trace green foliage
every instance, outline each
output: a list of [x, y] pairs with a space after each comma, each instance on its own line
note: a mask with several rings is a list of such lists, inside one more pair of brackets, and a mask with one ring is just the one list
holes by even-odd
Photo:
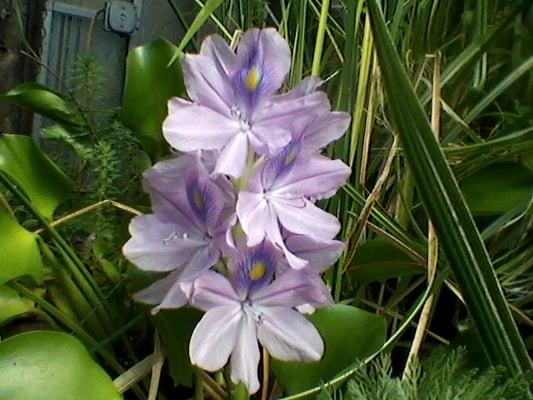
[[[425, 345], [458, 339], [457, 324], [474, 325], [461, 299], [482, 308], [502, 290], [499, 305], [511, 304], [515, 323], [530, 327], [533, 313], [531, 227], [533, 223], [533, 203], [529, 200], [532, 140], [532, 7], [528, 1], [382, 1], [386, 26], [399, 59], [392, 58], [385, 31], [371, 24], [368, 6], [377, 2], [331, 1], [328, 10], [320, 0], [267, 2], [263, 1], [198, 1], [197, 15], [178, 15], [188, 29], [177, 47], [162, 39], [130, 52], [124, 101], [120, 110], [106, 108], [102, 68], [91, 56], [78, 59], [62, 92], [27, 82], [3, 95], [0, 99], [28, 108], [57, 122], [43, 131], [42, 147], [75, 182], [75, 192], [67, 195], [67, 183], [57, 190], [43, 163], [23, 164], [28, 155], [2, 165], [14, 181], [16, 173], [29, 172], [41, 177], [35, 192], [25, 180], [15, 182], [36, 206], [38, 196], [49, 198], [36, 210], [56, 219], [109, 199], [146, 211], [148, 203], [141, 191], [141, 172], [168, 152], [160, 130], [169, 96], [185, 96], [181, 68], [182, 49], [198, 49], [205, 33], [216, 30], [229, 39], [254, 26], [276, 26], [289, 41], [294, 58], [288, 86], [293, 87], [312, 71], [319, 72], [334, 109], [345, 110], [353, 116], [349, 132], [326, 151], [350, 164], [353, 171], [347, 186], [324, 205], [341, 220], [346, 252], [326, 277], [336, 300], [354, 306], [340, 316], [323, 311], [312, 316], [326, 340], [326, 357], [319, 364], [283, 363], [273, 359], [273, 374], [293, 399], [303, 397], [296, 392], [312, 386], [315, 394], [330, 381], [340, 385], [355, 370], [357, 375], [342, 392], [321, 392], [320, 399], [523, 399], [518, 378], [506, 380], [501, 369], [479, 373], [465, 368], [463, 353], [435, 353], [405, 381], [392, 376], [391, 368], [399, 372], [404, 364], [384, 358], [367, 369], [353, 363], [381, 348], [388, 325], [386, 348], [393, 350], [409, 325], [413, 325], [428, 294], [433, 293], [433, 318], [426, 327]], [[37, 290], [31, 281], [0, 287], [0, 319], [6, 322], [0, 334], [19, 328], [17, 317], [73, 332], [99, 355], [98, 362], [119, 374], [152, 351], [153, 328], [134, 306], [126, 291], [125, 261], [120, 252], [130, 215], [106, 205], [97, 207], [53, 229], [13, 193], [0, 198], [1, 281], [31, 275], [46, 282]], [[428, 221], [439, 222], [430, 205], [455, 190], [454, 177], [459, 182], [474, 218], [475, 228], [479, 231], [499, 283], [481, 293], [460, 278], [473, 253], [460, 252], [468, 242], [454, 230], [472, 224], [456, 195], [440, 208], [458, 216], [445, 231], [439, 230], [437, 284], [427, 287]], [[170, 366], [162, 371], [179, 384], [191, 385], [192, 371], [187, 359], [188, 337], [198, 316], [183, 310], [160, 314], [151, 321], [157, 327]], [[493, 349], [509, 337], [499, 322], [504, 315], [508, 328], [512, 323], [507, 312], [486, 313], [485, 346], [469, 343], [469, 352], [492, 350], [493, 358], [504, 358], [511, 353]], [[432, 101], [440, 106], [439, 140], [428, 147], [417, 147], [432, 135], [427, 125]], [[35, 238], [44, 239], [53, 255], [41, 261]], [[171, 390], [162, 378], [160, 397], [184, 397], [179, 389]], [[404, 141], [397, 152], [389, 147], [398, 132]], [[440, 186], [427, 177], [444, 173], [449, 177]], [[413, 163], [414, 159], [430, 161], [424, 169]], [[137, 387], [132, 388], [136, 399], [147, 397]], [[390, 172], [383, 169], [389, 156], [393, 156]], [[455, 275], [448, 273], [452, 265], [461, 264]], [[221, 375], [217, 375], [221, 388], [229, 392]], [[405, 130], [406, 121], [418, 121]], [[432, 91], [441, 86], [440, 97]]]
[[326, 390], [319, 395], [321, 400], [333, 399], [338, 400], [522, 400], [528, 398], [528, 385], [531, 378], [517, 376], [510, 378], [506, 377], [502, 368], [493, 368], [483, 371], [466, 368], [466, 351], [463, 347], [452, 351], [441, 349], [436, 350], [420, 364], [415, 365], [410, 376], [402, 379], [393, 376], [391, 358], [389, 354], [384, 354], [366, 368], [360, 369], [348, 383], [345, 392], [328, 393]]
[[0, 269], [0, 285], [14, 278], [27, 275], [31, 275], [37, 282], [42, 281], [44, 273], [41, 259], [37, 242], [37, 235], [20, 226], [13, 216], [7, 211], [0, 208], [0, 253], [2, 256], [2, 265]]
[[181, 384], [192, 388], [194, 370], [189, 359], [188, 346], [194, 328], [200, 319], [202, 314], [198, 310], [190, 308], [184, 309], [163, 311], [153, 318], [153, 322], [158, 331], [161, 336], [162, 343], [168, 358], [171, 375], [175, 385]]
[[533, 369], [532, 364], [493, 271], [493, 268], [480, 236], [455, 179], [446, 161], [426, 115], [410, 83], [405, 69], [402, 65], [393, 44], [382, 14], [377, 3], [373, 0], [368, 1], [374, 39], [381, 44], [376, 48], [382, 74], [385, 92], [390, 103], [391, 113], [403, 145], [403, 149], [423, 204], [436, 229], [444, 251], [460, 287], [464, 291], [469, 310], [480, 332], [491, 361], [495, 364], [503, 364], [513, 372], [526, 371]]
[[0, 95], [0, 100], [29, 109], [55, 121], [70, 125], [79, 126], [82, 122], [78, 110], [75, 104], [62, 96], [61, 94], [45, 86], [35, 83], [24, 83], [17, 86], [4, 95]]
[[35, 310], [32, 302], [28, 300], [23, 298], [15, 291], [5, 286], [0, 286], [0, 303], [2, 306], [0, 309], [0, 326], [1, 326], [7, 323], [11, 320], [22, 315], [29, 313]]
[[48, 157], [33, 141], [31, 137], [19, 135], [4, 134], [0, 138], [0, 171], [5, 173], [19, 185], [21, 186], [34, 205], [48, 218], [52, 218], [55, 208], [67, 199], [73, 188], [73, 183]]
[[382, 317], [348, 305], [338, 304], [331, 307], [318, 310], [308, 317], [318, 330], [323, 338], [325, 345], [324, 355], [320, 361], [314, 363], [290, 362], [273, 359], [272, 364], [273, 371], [280, 385], [290, 394], [297, 393], [310, 388], [333, 377], [347, 367], [379, 350], [385, 341], [386, 331], [386, 320]]
[[[75, 62], [71, 69], [69, 83], [70, 88], [75, 98], [76, 103], [80, 106], [81, 110], [86, 112], [85, 119], [90, 119], [98, 113], [91, 110], [100, 105], [104, 97], [105, 91], [105, 81], [103, 77], [104, 71], [103, 66], [94, 57], [90, 56], [79, 57]], [[93, 120], [90, 122], [97, 122]]]
[[33, 331], [10, 337], [0, 343], [0, 373], [2, 377], [0, 384], [0, 398], [15, 400], [33, 399], [38, 400], [67, 400], [71, 399], [84, 400], [118, 400], [122, 398], [114, 386], [110, 378], [92, 358], [80, 342], [73, 337], [63, 332], [43, 331]]
[[489, 215], [498, 214], [510, 210], [518, 204], [533, 197], [533, 172], [519, 164], [511, 163], [494, 163], [471, 175], [466, 178], [461, 182], [461, 186], [463, 193], [471, 211], [476, 215]]
[[[43, 137], [63, 146], [51, 148], [52, 154], [70, 173], [76, 184], [77, 190], [71, 200], [70, 205], [87, 206], [107, 200], [123, 201], [129, 203], [142, 201], [140, 178], [142, 171], [150, 164], [134, 134], [118, 120], [113, 110], [102, 108], [101, 102], [104, 94], [102, 90], [104, 83], [102, 66], [92, 57], [79, 58], [73, 68], [70, 82], [72, 99], [78, 105], [85, 125], [74, 129], [64, 125], [53, 125], [43, 129]], [[81, 217], [71, 227], [73, 231], [80, 230], [97, 233], [117, 246], [120, 234], [116, 227], [124, 224], [123, 215], [110, 207], [99, 207], [87, 218]]]
[[183, 53], [175, 46], [163, 38], [136, 48], [128, 55], [127, 63], [125, 88], [123, 102], [119, 115], [120, 120], [133, 131], [147, 153], [154, 162], [160, 159], [163, 154], [167, 153], [168, 147], [163, 137], [161, 127], [163, 121], [167, 114], [167, 102], [173, 96], [183, 96], [185, 91], [182, 74], [181, 57]]
[[360, 282], [371, 282], [396, 277], [417, 275], [424, 273], [423, 266], [420, 261], [415, 259], [385, 239], [372, 239], [367, 241], [358, 248], [353, 259], [353, 264], [348, 267], [351, 278]]

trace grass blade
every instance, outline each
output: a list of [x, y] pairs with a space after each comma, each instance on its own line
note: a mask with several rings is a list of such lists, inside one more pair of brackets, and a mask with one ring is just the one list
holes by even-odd
[[221, 0], [208, 0], [202, 7], [187, 31], [183, 37], [179, 45], [178, 44], [178, 49], [182, 52], [189, 42], [216, 10], [224, 2]]

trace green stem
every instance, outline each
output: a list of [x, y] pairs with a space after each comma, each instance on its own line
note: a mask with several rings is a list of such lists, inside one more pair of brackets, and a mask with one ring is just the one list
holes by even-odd
[[72, 248], [60, 234], [53, 228], [45, 217], [41, 213], [29, 200], [22, 192], [4, 173], [0, 171], [0, 181], [5, 185], [7, 189], [11, 191], [37, 219], [42, 225], [44, 229], [57, 243], [57, 244], [66, 254], [72, 261], [79, 270], [90, 286], [95, 293], [98, 299], [103, 299], [104, 297], [97, 284], [88, 270]]
[[83, 292], [87, 297], [103, 325], [107, 333], [111, 333], [114, 327], [111, 318], [105, 309], [97, 293], [95, 293], [90, 284], [87, 283], [83, 274], [81, 274], [75, 263], [73, 261], [64, 250], [61, 246], [57, 246], [66, 264], [83, 291]]
[[401, 227], [407, 231], [409, 224], [410, 218], [410, 214], [409, 210], [411, 209], [414, 196], [414, 182], [412, 172], [406, 164], [405, 169], [406, 169], [404, 179], [401, 191], [398, 205], [397, 218], [398, 223]]
[[204, 397], [203, 378], [201, 370], [197, 369], [195, 371], [195, 387], [194, 385], [195, 390], [195, 394], [194, 399], [197, 400], [204, 400]]
[[315, 47], [312, 66], [312, 76], [320, 76], [320, 70], [321, 62], [324, 40], [327, 24], [327, 19], [328, 19], [330, 0], [323, 0], [322, 3], [318, 29], [315, 43]]
[[44, 257], [52, 267], [59, 284], [68, 298], [70, 303], [74, 309], [78, 320], [86, 319], [91, 332], [94, 336], [100, 339], [104, 338], [106, 335], [104, 328], [102, 324], [95, 314], [92, 307], [83, 293], [58, 261], [52, 251], [44, 241], [40, 240], [41, 251]]
[[249, 400], [250, 398], [249, 394], [246, 387], [243, 383], [237, 383], [239, 384], [235, 385], [232, 391], [231, 396], [231, 400]]
[[57, 331], [61, 331], [61, 329], [52, 317], [41, 309], [36, 308], [33, 312], [37, 315], [44, 319], [52, 329]]
[[299, 17], [296, 23], [296, 36], [294, 42], [294, 47], [293, 66], [291, 74], [290, 85], [294, 86], [299, 83], [302, 79], [304, 67], [305, 46], [306, 28], [307, 0], [299, 0], [299, 9], [295, 14]]
[[[95, 346], [99, 343], [75, 321], [70, 317], [40, 297], [35, 294], [30, 290], [17, 282], [11, 281], [7, 285], [11, 288], [23, 296], [31, 300], [39, 306], [46, 312], [57, 320], [62, 324], [73, 332], [88, 346]], [[118, 363], [108, 352], [100, 348], [98, 352], [106, 362], [119, 373], [123, 373], [123, 368]]]

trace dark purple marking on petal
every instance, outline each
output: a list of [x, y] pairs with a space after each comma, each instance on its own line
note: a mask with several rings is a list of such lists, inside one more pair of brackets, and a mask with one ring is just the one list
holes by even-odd
[[263, 172], [263, 188], [268, 189], [276, 179], [289, 173], [298, 157], [301, 147], [299, 141], [291, 141], [288, 145], [283, 148], [272, 158], [268, 161]]
[[233, 79], [236, 92], [240, 100], [241, 106], [245, 111], [247, 118], [249, 118], [256, 106], [265, 95], [269, 95], [271, 91], [271, 81], [270, 72], [265, 64], [265, 56], [263, 46], [261, 42], [262, 31], [259, 31], [252, 46], [250, 46], [244, 54], [244, 58], [238, 68], [234, 72]]
[[203, 185], [197, 181], [190, 182], [187, 182], [187, 198], [191, 208], [199, 220], [206, 224], [209, 215], [216, 211], [213, 197], [214, 195], [211, 191], [209, 185]]
[[263, 241], [261, 244], [243, 251], [238, 257], [236, 266], [231, 269], [234, 271], [233, 281], [233, 285], [239, 293], [247, 295], [269, 284], [273, 277], [281, 256], [279, 250], [269, 242]]

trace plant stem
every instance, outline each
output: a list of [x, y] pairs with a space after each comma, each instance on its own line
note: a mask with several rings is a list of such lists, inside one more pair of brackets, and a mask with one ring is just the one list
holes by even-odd
[[68, 256], [75, 264], [100, 299], [103, 299], [103, 295], [98, 286], [89, 272], [86, 267], [69, 244], [65, 240], [50, 224], [46, 218], [41, 213], [28, 199], [21, 191], [4, 173], [0, 171], [0, 181], [5, 185], [7, 189], [11, 191], [37, 219], [43, 226], [45, 231], [50, 235], [65, 252]]
[[261, 400], [268, 400], [269, 374], [270, 376], [270, 355], [267, 350], [263, 347], [263, 376], [262, 385], [261, 396]]
[[201, 370], [197, 369], [195, 371], [195, 386], [194, 384], [195, 394], [194, 399], [197, 400], [204, 400], [204, 385], [203, 378]]
[[250, 398], [249, 394], [245, 385], [241, 382], [234, 386], [234, 387], [231, 394], [231, 400], [249, 400]]
[[325, 33], [326, 30], [329, 11], [330, 0], [322, 0], [321, 10], [317, 35], [315, 43], [315, 47], [313, 59], [311, 75], [314, 76], [320, 76], [320, 69]]

